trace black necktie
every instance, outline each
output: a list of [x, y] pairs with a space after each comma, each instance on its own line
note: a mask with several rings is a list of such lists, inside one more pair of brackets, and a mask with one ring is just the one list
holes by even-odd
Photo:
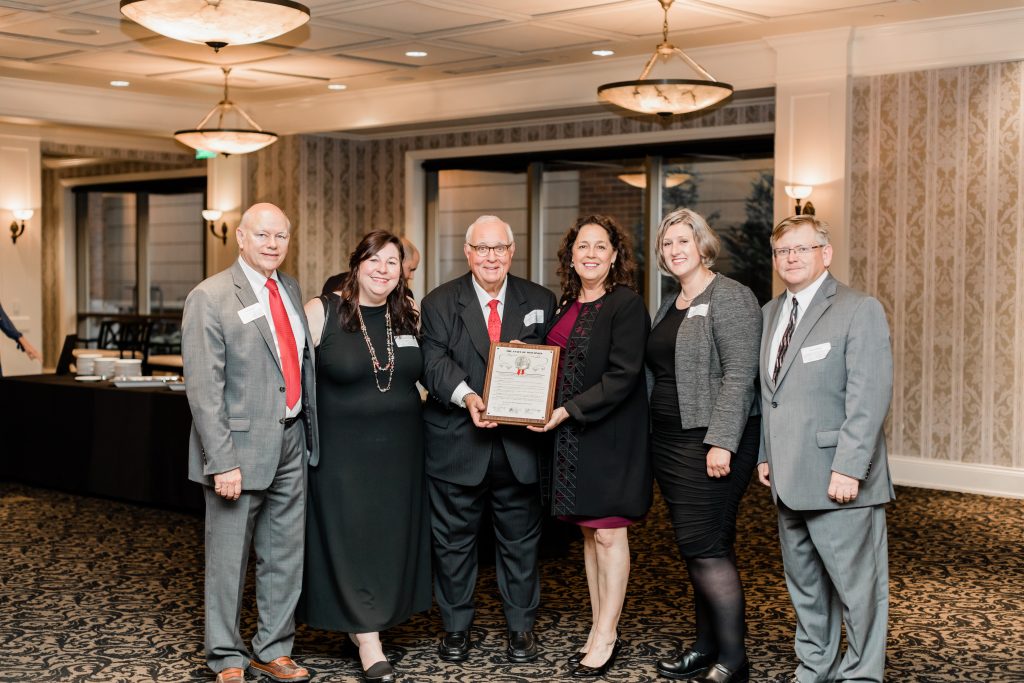
[[795, 295], [792, 300], [792, 305], [790, 317], [779, 345], [772, 376], [773, 382], [776, 382], [783, 363], [784, 358], [797, 323], [798, 309], [798, 302]]

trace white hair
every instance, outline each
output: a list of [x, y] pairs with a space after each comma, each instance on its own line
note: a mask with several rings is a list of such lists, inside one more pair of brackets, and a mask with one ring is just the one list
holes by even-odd
[[481, 215], [467, 228], [465, 240], [467, 244], [471, 244], [471, 236], [475, 227], [479, 224], [490, 223], [497, 223], [505, 227], [508, 244], [512, 244], [514, 240], [513, 232], [509, 224], [505, 222], [496, 216], [490, 215]]

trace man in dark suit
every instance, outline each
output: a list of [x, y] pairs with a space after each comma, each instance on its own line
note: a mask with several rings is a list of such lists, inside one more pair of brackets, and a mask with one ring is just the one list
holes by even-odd
[[[771, 239], [776, 270], [788, 289], [764, 307], [760, 370], [762, 405], [762, 445], [758, 467], [759, 481], [770, 487], [778, 508], [778, 526], [787, 583], [797, 617], [795, 650], [800, 660], [795, 675], [783, 679], [803, 683], [847, 682], [882, 683], [884, 670], [889, 596], [885, 505], [893, 498], [883, 426], [891, 401], [893, 370], [889, 330], [881, 303], [836, 281], [827, 270], [832, 257], [828, 226], [813, 215], [800, 215], [783, 220], [774, 230]], [[840, 652], [841, 628], [845, 623], [847, 644], [845, 654]]]
[[[205, 549], [205, 647], [208, 664], [217, 674], [217, 683], [243, 683], [247, 666], [276, 681], [308, 681], [309, 673], [290, 658], [295, 631], [294, 614], [302, 583], [306, 461], [315, 466], [318, 456], [313, 347], [297, 281], [277, 270], [287, 254], [291, 223], [276, 205], [257, 204], [245, 212], [236, 231], [240, 257], [232, 266], [200, 283], [186, 298], [182, 326], [182, 350], [187, 396], [193, 418], [189, 450], [189, 478], [203, 485], [206, 504]], [[251, 655], [238, 632], [250, 545], [256, 550], [256, 600], [259, 618]]]
[[542, 343], [557, 300], [546, 288], [508, 274], [515, 248], [511, 227], [495, 216], [481, 216], [468, 228], [464, 248], [470, 272], [435, 289], [422, 302], [424, 383], [431, 396], [425, 406], [428, 488], [432, 511], [431, 522], [435, 560], [435, 593], [445, 630], [438, 652], [442, 660], [456, 662], [468, 659], [471, 644], [469, 632], [474, 613], [473, 598], [477, 575], [477, 540], [485, 507], [492, 509], [496, 547], [497, 578], [509, 631], [508, 660], [519, 663], [531, 661], [539, 655], [532, 630], [539, 599], [537, 552], [542, 516], [538, 476], [538, 436], [521, 427], [501, 426], [484, 420], [485, 407], [482, 396], [491, 341]]

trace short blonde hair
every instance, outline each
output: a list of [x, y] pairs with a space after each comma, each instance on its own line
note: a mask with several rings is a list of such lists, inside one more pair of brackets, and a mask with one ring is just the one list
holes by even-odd
[[771, 235], [770, 242], [773, 247], [779, 239], [788, 232], [806, 225], [810, 225], [815, 231], [818, 244], [823, 246], [830, 243], [830, 226], [824, 221], [811, 214], [802, 214], [788, 217], [779, 222], [774, 228]]
[[665, 260], [661, 245], [668, 228], [681, 224], [690, 227], [693, 233], [695, 243], [703, 265], [708, 268], [712, 266], [721, 251], [721, 242], [718, 236], [710, 227], [701, 215], [687, 208], [682, 208], [671, 212], [665, 216], [660, 223], [655, 242], [658, 268], [665, 274], [672, 274]]

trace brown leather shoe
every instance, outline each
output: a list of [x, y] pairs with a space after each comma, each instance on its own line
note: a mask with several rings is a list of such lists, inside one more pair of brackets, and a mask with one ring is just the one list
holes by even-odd
[[250, 666], [254, 668], [262, 675], [280, 683], [294, 683], [308, 681], [309, 674], [306, 668], [298, 666], [289, 656], [281, 656], [268, 663], [262, 663], [256, 660], [251, 661]]
[[217, 674], [216, 683], [245, 683], [244, 670], [240, 668], [226, 668]]

